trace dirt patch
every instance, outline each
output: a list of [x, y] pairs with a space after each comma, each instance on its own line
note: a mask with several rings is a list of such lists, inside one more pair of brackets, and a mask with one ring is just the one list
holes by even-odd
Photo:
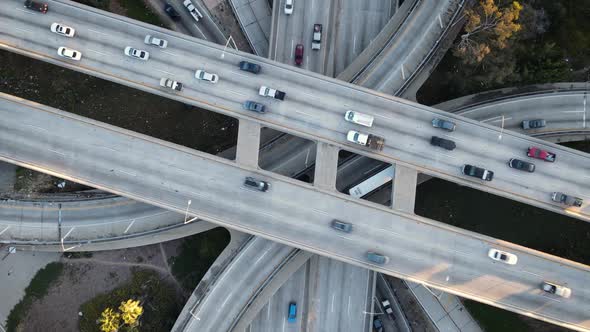
[[239, 24], [229, 4], [228, 0], [223, 0], [216, 6], [212, 8], [209, 8], [212, 18], [226, 37], [231, 36], [239, 50], [244, 52], [253, 53], [249, 43], [245, 37]]
[[110, 0], [109, 6], [108, 7], [108, 11], [119, 15], [126, 16], [127, 11], [126, 10], [125, 8], [121, 6], [120, 2], [116, 0]]
[[386, 276], [387, 280], [393, 288], [404, 313], [413, 331], [418, 332], [433, 332], [437, 331], [432, 322], [425, 312], [423, 308], [416, 300], [414, 296], [407, 287], [405, 283], [401, 280], [390, 276]]
[[161, 280], [173, 286], [177, 293], [175, 299], [181, 309], [189, 295], [172, 276], [167, 262], [170, 257], [169, 252], [176, 254], [182, 239], [161, 244], [128, 249], [98, 252], [94, 252], [91, 257], [80, 255], [73, 255], [81, 258], [62, 258], [64, 269], [61, 277], [49, 290], [46, 296], [32, 305], [22, 326], [22, 331], [78, 331], [79, 310], [82, 304], [101, 294], [109, 292], [129, 282], [132, 275], [132, 268], [139, 268], [154, 271], [160, 276]]
[[16, 171], [16, 178], [12, 192], [2, 193], [5, 194], [13, 194], [17, 196], [34, 197], [38, 194], [74, 192], [92, 189], [92, 188], [73, 182], [64, 180], [53, 176], [27, 169], [19, 166]]

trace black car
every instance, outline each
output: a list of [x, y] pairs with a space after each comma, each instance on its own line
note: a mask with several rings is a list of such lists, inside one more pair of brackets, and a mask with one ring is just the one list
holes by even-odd
[[252, 63], [245, 61], [241, 61], [239, 64], [239, 66], [240, 70], [241, 70], [257, 74], [260, 72], [261, 68], [261, 66], [257, 64]]
[[181, 16], [180, 15], [170, 4], [166, 3], [164, 8], [165, 12], [169, 15], [171, 19], [175, 21], [179, 21], [181, 20]]
[[430, 140], [431, 145], [438, 146], [448, 150], [453, 150], [457, 147], [454, 141], [434, 136], [432, 136], [431, 141]]
[[46, 3], [42, 3], [30, 0], [26, 0], [24, 3], [24, 5], [26, 8], [34, 10], [45, 14], [48, 10], [48, 6]]
[[265, 113], [265, 106], [259, 103], [252, 101], [246, 101], [243, 103], [243, 107], [247, 110], [248, 110], [260, 113]]
[[492, 181], [494, 174], [492, 171], [488, 170], [475, 166], [467, 164], [465, 164], [462, 168], [462, 173], [466, 175], [487, 181]]
[[532, 163], [520, 160], [515, 158], [511, 158], [508, 163], [508, 166], [512, 168], [524, 171], [530, 172], [534, 172], [536, 166]]
[[245, 180], [244, 185], [247, 187], [253, 188], [262, 192], [266, 192], [269, 188], [270, 186], [268, 182], [260, 180], [258, 180], [252, 177], [246, 177]]

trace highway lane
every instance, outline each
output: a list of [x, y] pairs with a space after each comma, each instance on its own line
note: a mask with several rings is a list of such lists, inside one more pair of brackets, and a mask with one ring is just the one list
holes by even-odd
[[[305, 312], [307, 311], [305, 297], [307, 289], [308, 271], [307, 264], [305, 264], [293, 274], [270, 299], [268, 303], [264, 306], [257, 316], [251, 323], [249, 330], [255, 332], [292, 331], [294, 332], [303, 330], [302, 326], [305, 324]], [[297, 316], [295, 322], [288, 322], [288, 309], [291, 302], [297, 303]]]
[[[273, 18], [271, 30], [271, 38], [269, 42], [269, 58], [276, 61], [295, 66], [295, 49], [298, 44], [302, 44], [304, 48], [304, 52], [303, 61], [300, 67], [305, 69], [323, 74], [326, 70], [326, 65], [329, 46], [329, 35], [331, 20], [331, 14], [337, 2], [336, 0], [299, 0], [294, 2], [293, 11], [292, 15], [285, 15], [284, 10], [285, 0], [277, 0], [273, 13]], [[323, 28], [321, 50], [312, 50], [311, 46], [314, 24], [322, 24]]]
[[[589, 218], [590, 205], [586, 204], [580, 209], [568, 210], [550, 201], [549, 194], [557, 187], [569, 187], [569, 193], [589, 200], [590, 181], [570, 181], [572, 176], [583, 178], [588, 169], [588, 155], [552, 145], [514, 133], [503, 132], [502, 141], [498, 140], [501, 131], [497, 128], [444, 113], [440, 111], [338, 81], [230, 50], [223, 51], [222, 47], [138, 23], [134, 25], [108, 14], [101, 17], [99, 28], [95, 26], [97, 18], [85, 11], [53, 1], [50, 13], [43, 16], [23, 10], [18, 2], [16, 7], [8, 6], [0, 46], [32, 56], [31, 50], [42, 59], [223, 113], [241, 118], [252, 119], [270, 127], [307, 138], [322, 141], [388, 162], [401, 164], [425, 173], [564, 214], [573, 212], [572, 216], [583, 219]], [[345, 143], [345, 133], [350, 129], [362, 129], [344, 121], [342, 117], [346, 109], [358, 109], [374, 115], [376, 119], [372, 132], [385, 137], [387, 145], [383, 153], [375, 153]], [[505, 165], [508, 159], [523, 152], [530, 144], [557, 151], [561, 157], [558, 162], [568, 166], [567, 172], [555, 165], [546, 165], [523, 182], [520, 173], [517, 177]], [[144, 34], [161, 31], [160, 35], [167, 35], [170, 43], [167, 51], [152, 50], [152, 58], [148, 63], [123, 56], [121, 51], [126, 45], [141, 46]], [[81, 28], [80, 37], [65, 41], [50, 33], [47, 28], [57, 15], [63, 20]], [[467, 178], [458, 171], [465, 162], [489, 168], [496, 172], [495, 180], [489, 184]], [[86, 54], [81, 63], [72, 65], [54, 55], [55, 49], [62, 44], [78, 47]], [[159, 78], [165, 75], [186, 83], [185, 93], [171, 95], [158, 87]], [[432, 135], [442, 135], [454, 139], [460, 148], [451, 153], [432, 148], [428, 142]], [[287, 91], [286, 101], [282, 102], [256, 96], [257, 89], [262, 83]], [[430, 120], [437, 115], [458, 122], [458, 131], [450, 135], [430, 127]], [[263, 73], [256, 76], [239, 72], [235, 64], [244, 58], [263, 63]], [[243, 110], [240, 104], [248, 98], [265, 103], [270, 111], [264, 115], [254, 115]], [[220, 74], [221, 80], [215, 85], [193, 79], [193, 69], [202, 68]], [[83, 29], [103, 29], [103, 34], [92, 33]], [[105, 31], [124, 31], [116, 36]], [[30, 30], [24, 37], [20, 30]], [[113, 70], [120, 74], [112, 76]]]
[[[270, 59], [284, 63], [294, 65], [294, 53], [296, 44], [302, 44], [304, 48], [304, 60], [301, 67], [305, 69], [329, 76], [335, 76], [343, 70], [373, 39], [381, 30], [395, 11], [394, 5], [391, 0], [356, 1], [352, 0], [332, 0], [328, 1], [308, 0], [300, 0], [295, 3], [293, 14], [287, 16], [284, 12], [284, 6], [285, 0], [277, 0], [277, 6], [273, 10], [272, 33], [270, 43], [271, 51], [269, 55]], [[323, 25], [321, 50], [311, 50], [313, 27], [316, 23]]]
[[[305, 325], [305, 331], [363, 331], [368, 324], [369, 316], [364, 313], [367, 309], [372, 294], [369, 285], [371, 271], [325, 257], [315, 255], [291, 277], [269, 301], [250, 326], [250, 330], [258, 332], [267, 331], [275, 331], [285, 326], [287, 330], [301, 330], [301, 319]], [[292, 300], [298, 304], [298, 320], [296, 324], [290, 324], [285, 322], [287, 315], [287, 307]]]
[[[517, 96], [510, 98], [505, 98], [495, 101], [471, 107], [465, 107], [456, 113], [479, 121], [528, 135], [545, 137], [552, 134], [566, 133], [574, 131], [582, 133], [590, 134], [590, 130], [588, 121], [590, 116], [587, 105], [587, 91], [566, 91], [551, 93], [528, 94], [523, 96]], [[543, 119], [547, 120], [547, 126], [543, 128], [530, 130], [524, 130], [521, 125], [523, 120], [531, 120], [533, 119]]]
[[[584, 287], [590, 280], [589, 267], [498, 240], [438, 223], [421, 217], [406, 214], [332, 192], [320, 190], [307, 184], [268, 172], [240, 167], [233, 162], [53, 109], [3, 95], [0, 105], [0, 159], [165, 208], [243, 231], [255, 234], [316, 253], [399, 277], [422, 283], [465, 297], [488, 303], [576, 329], [590, 329], [588, 313], [589, 293]], [[575, 295], [570, 299], [562, 301], [542, 295], [537, 286], [544, 279], [554, 280], [571, 286]], [[491, 246], [502, 248], [519, 256], [519, 265], [512, 267], [493, 263], [485, 254]], [[272, 187], [266, 194], [243, 188], [243, 178], [249, 174], [270, 181]], [[330, 229], [329, 222], [334, 218], [350, 221], [354, 223], [354, 232], [344, 235]], [[390, 257], [390, 262], [382, 266], [366, 263], [365, 250], [376, 250]], [[95, 146], [105, 146], [111, 149], [96, 149]]]
[[373, 291], [370, 283], [372, 271], [324, 257], [317, 257], [317, 270], [319, 278], [313, 284], [315, 292], [312, 293], [314, 297], [309, 299], [311, 304], [308, 314], [308, 331], [365, 331], [371, 316], [366, 314]]
[[[177, 321], [172, 331], [229, 331], [234, 322], [234, 317], [238, 317], [240, 313], [262, 285], [258, 284], [261, 280], [271, 277], [276, 270], [281, 268], [286, 260], [298, 250], [261, 238], [254, 238], [239, 252], [224, 272], [214, 283], [209, 292], [198, 302], [196, 307], [190, 309], [190, 316], [186, 315], [187, 321]], [[224, 319], [212, 319], [212, 317], [224, 317]], [[238, 287], [241, 283], [245, 287]]]
[[331, 35], [335, 39], [332, 54], [329, 55], [333, 62], [332, 76], [337, 76], [368, 46], [379, 33], [396, 11], [395, 5], [395, 1], [389, 0], [357, 1], [353, 0], [346, 0], [338, 2], [334, 15], [335, 17], [335, 32]]
[[194, 19], [183, 4], [183, 1], [154, 0], [160, 3], [162, 9], [167, 2], [181, 15], [181, 21], [174, 24], [181, 26], [192, 35], [202, 39], [223, 45], [225, 45], [227, 40], [211, 16], [208, 10], [201, 5], [200, 1], [193, 0], [192, 3], [203, 16], [198, 22]]
[[[399, 29], [372, 61], [353, 77], [352, 82], [376, 90], [395, 95], [415, 72], [419, 71], [422, 64], [428, 57], [433, 49], [437, 48], [441, 37], [457, 11], [461, 6], [462, 0], [425, 0], [418, 3]], [[354, 64], [350, 69], [361, 68]], [[358, 61], [364, 61], [361, 56]]]

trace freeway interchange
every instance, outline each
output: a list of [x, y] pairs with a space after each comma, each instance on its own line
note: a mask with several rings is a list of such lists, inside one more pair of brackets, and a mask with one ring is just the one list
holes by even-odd
[[[381, 160], [415, 168], [419, 171], [563, 213], [563, 208], [548, 201], [550, 191], [564, 191], [584, 198], [586, 203], [582, 208], [565, 211], [580, 219], [588, 219], [588, 196], [587, 155], [456, 117], [429, 108], [362, 89], [247, 55], [235, 52], [150, 27], [134, 26], [120, 19], [110, 18], [95, 24], [93, 19], [82, 19], [84, 12], [59, 2], [50, 2], [52, 11], [44, 18], [38, 20], [38, 14], [25, 12], [14, 1], [14, 15], [3, 21], [2, 43], [4, 48], [170, 97], [156, 86], [160, 78], [168, 75], [185, 84], [185, 91], [173, 98], [243, 119], [255, 120], [267, 126], [307, 138], [324, 142]], [[410, 274], [439, 288], [456, 287], [453, 292], [469, 297], [481, 290], [482, 280], [475, 277], [474, 290], [466, 287], [471, 281], [469, 266], [492, 264], [488, 261], [475, 263], [455, 251], [451, 265], [439, 264], [443, 271], [453, 270], [443, 279], [431, 277], [426, 267], [416, 263], [424, 256], [435, 260], [450, 253], [447, 247], [435, 246], [429, 249], [410, 243], [401, 251], [412, 252], [417, 256], [399, 257], [399, 248], [389, 248], [388, 252], [410, 270]], [[512, 278], [500, 274], [499, 280], [485, 280], [499, 288], [488, 292], [482, 299], [522, 312], [530, 311], [530, 307], [546, 305], [548, 309], [534, 314], [555, 319], [551, 306], [528, 298], [541, 297], [535, 290], [533, 278]], [[375, 115], [376, 121], [370, 132], [386, 137], [386, 147], [382, 155], [347, 145], [343, 139], [346, 131], [358, 128], [343, 121], [342, 116], [348, 108]], [[538, 164], [537, 174], [516, 174], [505, 165], [510, 157], [520, 158], [529, 145], [541, 146], [558, 154], [557, 164]], [[125, 57], [121, 52], [126, 45], [142, 48], [142, 36], [155, 33], [171, 42], [167, 51], [150, 49], [151, 59], [144, 63]], [[457, 170], [464, 163], [475, 163], [496, 172], [494, 182], [486, 185], [463, 178]], [[525, 254], [518, 254], [527, 270], [521, 272], [545, 277], [547, 273], [554, 273], [553, 278], [571, 279], [570, 286], [585, 279], [577, 274], [563, 276], [560, 270], [547, 268], [546, 263], [528, 262]], [[49, 32], [45, 25], [56, 19], [76, 27], [79, 33], [75, 39], [64, 41]], [[458, 148], [451, 153], [433, 150], [426, 139], [435, 134], [443, 135], [457, 142]], [[54, 52], [63, 43], [84, 53], [81, 63], [65, 63]], [[268, 85], [287, 92], [285, 103], [258, 97], [255, 92], [260, 85]], [[428, 125], [432, 117], [442, 117], [458, 122], [458, 130], [451, 134], [442, 133]], [[254, 116], [239, 107], [246, 97], [265, 103], [270, 110], [266, 115]], [[386, 242], [392, 238], [390, 223], [375, 221], [376, 232], [368, 232], [377, 243]], [[256, 76], [237, 71], [236, 63], [245, 59], [263, 64], [263, 73]], [[221, 76], [217, 85], [196, 81], [193, 77], [195, 69], [203, 69]], [[421, 241], [429, 241], [413, 232], [422, 232], [430, 236], [429, 231], [405, 229], [404, 237], [413, 234]], [[468, 247], [465, 253], [480, 252], [490, 243], [483, 243], [478, 246]], [[566, 320], [578, 323], [580, 328], [585, 320], [583, 315], [574, 315]], [[581, 299], [586, 297], [581, 285], [574, 288], [574, 294]], [[517, 293], [531, 292], [526, 300], [512, 298]], [[63, 10], [62, 16], [52, 18], [55, 8]], [[452, 237], [441, 236], [442, 243], [453, 243]], [[392, 274], [408, 276], [407, 272], [388, 272]], [[207, 208], [190, 209], [197, 214]], [[387, 237], [375, 234], [384, 229]], [[131, 167], [117, 175], [124, 177]], [[116, 37], [113, 31], [126, 31]], [[357, 263], [364, 265], [357, 253]], [[461, 239], [459, 246], [467, 245]], [[292, 240], [282, 240], [293, 245]], [[281, 194], [287, 196], [290, 189]]]

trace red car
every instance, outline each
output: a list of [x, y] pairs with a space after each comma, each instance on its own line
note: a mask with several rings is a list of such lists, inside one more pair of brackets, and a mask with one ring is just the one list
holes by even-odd
[[47, 13], [48, 9], [48, 5], [46, 3], [42, 3], [30, 0], [26, 0], [24, 4], [24, 5], [26, 8], [38, 11], [44, 14]]
[[302, 64], [304, 51], [304, 46], [301, 44], [297, 44], [295, 50], [295, 63], [298, 67], [299, 66]]
[[554, 153], [549, 152], [536, 147], [529, 147], [527, 152], [527, 156], [538, 159], [541, 159], [545, 161], [551, 162], [555, 162], [556, 156], [556, 154]]

